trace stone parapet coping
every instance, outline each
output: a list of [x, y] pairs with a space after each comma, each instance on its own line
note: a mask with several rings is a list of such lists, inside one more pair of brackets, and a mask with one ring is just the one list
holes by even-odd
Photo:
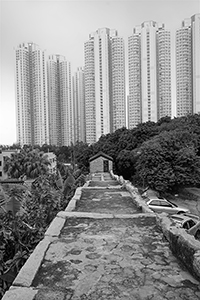
[[38, 292], [38, 290], [30, 287], [29, 288], [25, 287], [21, 287], [11, 286], [10, 288], [5, 294], [2, 299], [3, 300], [34, 300], [35, 297]]
[[89, 189], [93, 190], [97, 189], [95, 190], [108, 189], [122, 189], [122, 185], [118, 185], [114, 186], [110, 185], [112, 186], [102, 187], [103, 186], [99, 187], [101, 186], [97, 187], [98, 186], [94, 187], [96, 186], [93, 187], [89, 186], [87, 187], [83, 186], [83, 189], [86, 188], [89, 190], [91, 190]]
[[109, 218], [107, 219], [116, 218], [127, 218], [132, 219], [144, 217], [147, 218], [156, 218], [155, 214], [151, 212], [152, 213], [146, 214], [141, 213], [135, 214], [113, 214], [97, 213], [79, 212], [70, 212], [62, 211], [58, 213], [57, 216], [58, 217], [65, 219], [70, 218], [85, 218], [100, 219], [104, 219]]
[[43, 240], [41, 240], [32, 253], [24, 265], [20, 270], [20, 271], [15, 279], [13, 283], [13, 286], [30, 287], [35, 276], [41, 264], [47, 250], [51, 242], [55, 240], [55, 238], [51, 237], [45, 236]]
[[122, 189], [122, 187], [123, 187], [130, 192], [130, 193], [132, 197], [133, 202], [136, 206], [139, 209], [144, 213], [148, 213], [152, 214], [153, 212], [147, 205], [146, 203], [141, 197], [139, 193], [137, 188], [132, 185], [130, 181], [126, 180], [124, 180], [122, 176], [115, 175], [112, 170], [110, 173], [112, 178], [120, 183]]
[[179, 258], [184, 264], [190, 272], [192, 274], [200, 280], [200, 241], [196, 240], [193, 236], [187, 233], [185, 229], [179, 228], [175, 227], [177, 226], [172, 225], [172, 221], [169, 219], [165, 213], [161, 214], [157, 214], [156, 219], [157, 217], [157, 222], [158, 226], [162, 229], [163, 234], [168, 241], [170, 245], [170, 247], [175, 256]]

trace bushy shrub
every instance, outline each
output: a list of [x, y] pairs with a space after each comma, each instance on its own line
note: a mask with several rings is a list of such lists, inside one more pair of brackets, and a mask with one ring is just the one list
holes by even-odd
[[[43, 237], [46, 230], [53, 219], [60, 210], [64, 210], [78, 185], [85, 183], [80, 173], [76, 180], [73, 180], [73, 187], [68, 185], [68, 192], [65, 198], [63, 187], [57, 184], [58, 180], [57, 176], [51, 174], [47, 174], [41, 176], [34, 180], [30, 188], [22, 186], [14, 187], [4, 186], [1, 192], [0, 206], [4, 207], [5, 212], [0, 215], [0, 300], [6, 290], [8, 290], [19, 271], [36, 246]], [[4, 203], [11, 202], [12, 205], [6, 206]], [[66, 181], [69, 183], [70, 180]]]

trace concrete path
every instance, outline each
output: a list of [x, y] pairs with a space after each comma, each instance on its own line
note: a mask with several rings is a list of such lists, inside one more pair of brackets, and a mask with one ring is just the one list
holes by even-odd
[[166, 241], [156, 225], [155, 215], [142, 213], [136, 209], [131, 201], [131, 195], [114, 181], [110, 178], [109, 174], [96, 174], [88, 186], [83, 188], [72, 212], [60, 212], [48, 230], [45, 238], [38, 246], [16, 279], [12, 288], [5, 295], [3, 300], [102, 300], [147, 300], [176, 299], [195, 300], [200, 299], [200, 282], [190, 275], [187, 271], [172, 254]]

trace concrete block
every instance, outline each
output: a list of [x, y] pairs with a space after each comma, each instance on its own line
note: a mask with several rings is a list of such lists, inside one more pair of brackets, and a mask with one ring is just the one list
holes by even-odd
[[59, 236], [60, 234], [60, 232], [63, 227], [65, 223], [65, 220], [64, 219], [59, 217], [55, 217], [53, 220], [45, 233], [45, 236]]
[[35, 297], [38, 291], [32, 288], [22, 287], [14, 287], [12, 286], [4, 295], [2, 299], [3, 300], [33, 300]]
[[20, 270], [18, 274], [13, 283], [13, 286], [15, 286], [30, 287], [41, 264], [45, 254], [50, 244], [54, 239], [46, 236], [42, 241], [40, 241], [26, 262]]
[[67, 218], [88, 218], [99, 219], [110, 218], [114, 218], [114, 215], [112, 214], [105, 214], [97, 213], [81, 212], [73, 212], [75, 211], [70, 212], [64, 211], [62, 211], [57, 214], [58, 217], [66, 219]]
[[75, 192], [74, 197], [79, 196], [80, 197], [82, 193], [82, 187], [78, 187]]
[[76, 202], [77, 200], [73, 198], [72, 198], [65, 209], [65, 211], [73, 211], [74, 210], [76, 206]]

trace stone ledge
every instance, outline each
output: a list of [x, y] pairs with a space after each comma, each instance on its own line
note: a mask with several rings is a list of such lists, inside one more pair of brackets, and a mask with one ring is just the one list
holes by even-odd
[[175, 227], [177, 226], [172, 225], [172, 221], [164, 214], [160, 214], [162, 215], [157, 215], [157, 222], [161, 229], [163, 233], [163, 234], [168, 241], [170, 245], [170, 247], [175, 256], [179, 258], [184, 264], [190, 272], [192, 274], [199, 279], [200, 279], [200, 242], [198, 241], [191, 235], [186, 232], [185, 229], [179, 228]]
[[32, 253], [26, 262], [20, 270], [20, 271], [15, 279], [13, 283], [13, 286], [30, 287], [35, 276], [41, 264], [47, 250], [51, 242], [55, 240], [55, 238], [45, 236], [43, 240], [41, 240]]
[[76, 198], [77, 196], [79, 199], [82, 193], [82, 187], [78, 187], [76, 190], [74, 195], [73, 198]]
[[62, 211], [58, 213], [57, 216], [58, 217], [66, 219], [67, 218], [93, 218], [97, 219], [108, 218], [113, 218], [113, 214], [105, 214], [97, 213], [81, 212], [77, 212], [71, 211], [73, 212], [64, 211]]
[[17, 287], [11, 286], [9, 290], [5, 293], [2, 299], [3, 300], [34, 300], [36, 295], [38, 292], [38, 290], [32, 288], [22, 287]]
[[65, 223], [65, 220], [62, 218], [56, 216], [52, 221], [50, 224], [50, 225], [45, 233], [45, 236], [59, 236], [60, 232], [63, 227]]
[[99, 186], [98, 187], [96, 186], [90, 187], [92, 186], [84, 187], [82, 188], [89, 190], [91, 189], [92, 190], [98, 190], [105, 189], [103, 190], [110, 189], [122, 189], [122, 185], [118, 185], [112, 186], [113, 185], [105, 187]]
[[126, 214], [112, 214], [98, 213], [80, 212], [74, 212], [76, 211], [70, 212], [66, 211], [62, 211], [57, 214], [58, 219], [59, 218], [65, 219], [70, 218], [87, 218], [98, 219], [102, 219], [121, 218], [131, 219], [138, 218], [152, 218], [156, 219], [156, 216], [152, 211], [149, 213]]
[[[82, 194], [82, 187], [78, 187], [75, 192], [74, 196], [72, 198], [69, 202], [66, 208], [65, 207], [65, 211], [69, 211], [69, 212], [74, 210], [76, 206], [76, 203], [80, 198]], [[86, 185], [85, 183], [84, 187]]]
[[72, 198], [65, 209], [65, 211], [69, 212], [74, 210], [76, 206], [76, 203], [78, 199], [76, 199]]

